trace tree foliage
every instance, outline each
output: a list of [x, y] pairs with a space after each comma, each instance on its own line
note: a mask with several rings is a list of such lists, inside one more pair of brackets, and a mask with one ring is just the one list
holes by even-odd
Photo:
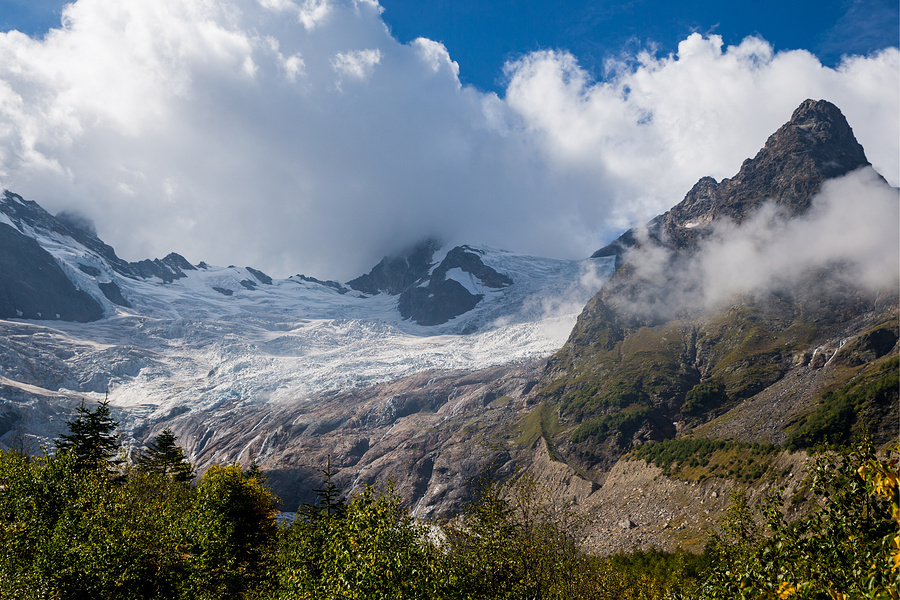
[[75, 469], [80, 470], [102, 468], [109, 470], [121, 461], [115, 458], [120, 448], [120, 443], [116, 430], [118, 423], [111, 417], [108, 400], [103, 400], [93, 411], [85, 407], [83, 400], [78, 410], [78, 415], [75, 420], [66, 422], [71, 433], [62, 435], [55, 443], [58, 450], [71, 450], [75, 457]]
[[771, 496], [757, 508], [751, 507], [744, 494], [736, 494], [722, 535], [713, 539], [708, 550], [714, 566], [702, 590], [701, 598], [750, 598], [832, 599], [865, 598], [880, 599], [897, 598], [900, 581], [900, 494], [897, 484], [897, 456], [879, 461], [867, 440], [850, 451], [819, 454], [811, 470], [809, 488], [815, 507], [807, 515], [792, 521], [786, 519], [777, 495]]
[[194, 477], [193, 465], [185, 458], [182, 448], [175, 444], [175, 434], [169, 429], [164, 429], [148, 446], [146, 452], [139, 455], [136, 460], [138, 470], [143, 472], [162, 475], [171, 478], [176, 481], [184, 483], [190, 482]]
[[276, 526], [275, 502], [258, 467], [243, 471], [239, 465], [210, 467], [194, 486], [178, 482], [167, 474], [136, 469], [112, 479], [101, 469], [80, 468], [73, 448], [40, 459], [15, 452], [0, 452], [0, 600], [107, 598], [112, 599], [406, 599], [675, 600], [680, 598], [887, 599], [900, 585], [900, 498], [896, 451], [885, 460], [866, 445], [844, 453], [821, 453], [810, 471], [808, 489], [814, 509], [789, 522], [775, 497], [754, 507], [744, 495], [736, 495], [723, 530], [712, 539], [704, 556], [644, 550], [604, 557], [585, 553], [578, 533], [586, 523], [528, 475], [484, 486], [475, 502], [457, 519], [441, 525], [416, 521], [390, 484], [345, 496], [327, 467], [317, 503], [305, 507], [289, 525]]

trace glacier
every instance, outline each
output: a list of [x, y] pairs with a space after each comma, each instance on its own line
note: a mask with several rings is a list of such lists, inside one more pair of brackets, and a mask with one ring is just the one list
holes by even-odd
[[[333, 287], [298, 276], [273, 280], [248, 267], [212, 267], [203, 263], [168, 284], [157, 278], [123, 277], [105, 257], [62, 233], [0, 215], [3, 220], [34, 239], [55, 258], [69, 279], [103, 305], [105, 316], [96, 322], [1, 320], [0, 402], [15, 404], [20, 418], [0, 439], [6, 447], [25, 430], [35, 445], [45, 444], [59, 433], [64, 421], [54, 411], [54, 402], [100, 401], [107, 396], [123, 431], [131, 437], [147, 425], [184, 412], [269, 403], [300, 403], [311, 394], [371, 385], [430, 370], [467, 370], [541, 360], [562, 347], [584, 305], [614, 270], [613, 258], [562, 260], [523, 255], [487, 247], [475, 247], [484, 264], [510, 277], [514, 284], [497, 290], [483, 285], [470, 274], [458, 268], [450, 276], [484, 297], [474, 309], [441, 325], [425, 326], [400, 318], [396, 297], [384, 293], [372, 296]], [[114, 281], [130, 307], [113, 304], [97, 287]], [[435, 255], [437, 263], [447, 249]]]

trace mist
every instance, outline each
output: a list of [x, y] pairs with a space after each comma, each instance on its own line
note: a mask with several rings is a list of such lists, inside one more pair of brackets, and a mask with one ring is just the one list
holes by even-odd
[[792, 293], [813, 277], [833, 286], [848, 286], [875, 294], [900, 289], [900, 190], [891, 186], [870, 166], [824, 183], [806, 214], [791, 217], [773, 203], [765, 203], [739, 224], [727, 219], [714, 223], [712, 232], [692, 254], [684, 255], [650, 242], [628, 253], [627, 259], [639, 283], [628, 288], [628, 294], [615, 294], [613, 301], [621, 311], [654, 321], [691, 316], [723, 309], [740, 297], [762, 298], [773, 293]]

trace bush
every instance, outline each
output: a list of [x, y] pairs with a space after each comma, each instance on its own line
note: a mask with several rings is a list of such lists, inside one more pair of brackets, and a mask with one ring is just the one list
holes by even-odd
[[[810, 472], [808, 485], [815, 499], [815, 508], [804, 517], [788, 523], [781, 508], [780, 495], [772, 496], [757, 509], [751, 508], [744, 494], [736, 493], [723, 533], [711, 539], [708, 550], [713, 566], [702, 588], [701, 599], [788, 598], [797, 600], [819, 598], [896, 598], [896, 590], [900, 588], [900, 492], [898, 481], [896, 450], [890, 460], [878, 460], [870, 443], [863, 442], [853, 450], [837, 454], [819, 453]], [[757, 516], [763, 516], [763, 523], [757, 523]]]
[[[400, 599], [436, 598], [439, 589], [443, 584], [436, 548], [429, 538], [429, 529], [411, 517], [393, 488], [389, 486], [381, 492], [370, 486], [346, 503], [336, 503], [333, 496], [321, 496], [319, 505], [307, 508], [281, 533], [275, 562], [278, 575], [277, 591], [271, 597], [289, 599], [329, 599], [333, 598]], [[336, 489], [329, 486], [322, 491]]]

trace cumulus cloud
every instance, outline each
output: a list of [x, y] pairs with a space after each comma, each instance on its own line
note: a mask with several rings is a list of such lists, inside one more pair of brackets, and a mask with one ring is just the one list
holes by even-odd
[[825, 183], [806, 213], [798, 217], [788, 217], [773, 203], [765, 204], [739, 224], [728, 220], [715, 223], [713, 232], [701, 245], [698, 251], [686, 258], [657, 245], [648, 244], [631, 252], [628, 258], [642, 284], [615, 298], [615, 302], [633, 314], [654, 319], [663, 319], [720, 308], [732, 302], [736, 296], [763, 295], [773, 292], [791, 292], [799, 282], [806, 284], [822, 273], [827, 273], [830, 283], [846, 284], [875, 293], [900, 288], [900, 192], [886, 183], [870, 166]]
[[382, 55], [379, 49], [368, 49], [336, 54], [332, 61], [332, 65], [335, 71], [343, 77], [361, 80], [367, 79], [371, 74], [375, 66], [381, 62]]
[[844, 111], [873, 164], [894, 184], [900, 181], [898, 138], [900, 52], [893, 48], [868, 57], [848, 57], [837, 69], [828, 69], [805, 51], [774, 53], [766, 41], [753, 37], [734, 47], [724, 47], [719, 37], [692, 35], [669, 57], [645, 53], [610, 62], [602, 81], [591, 80], [570, 54], [538, 51], [506, 66], [508, 85], [504, 98], [459, 84], [459, 68], [442, 44], [422, 38], [403, 45], [391, 37], [375, 0], [282, 0], [185, 2], [181, 0], [78, 0], [64, 9], [62, 26], [38, 40], [14, 31], [0, 34], [0, 185], [41, 203], [52, 212], [73, 210], [94, 220], [99, 235], [131, 261], [178, 251], [194, 262], [251, 264], [280, 276], [298, 272], [345, 280], [367, 270], [382, 256], [428, 236], [557, 257], [585, 257], [624, 228], [675, 205], [699, 177], [732, 175], [806, 97], [830, 99]]

